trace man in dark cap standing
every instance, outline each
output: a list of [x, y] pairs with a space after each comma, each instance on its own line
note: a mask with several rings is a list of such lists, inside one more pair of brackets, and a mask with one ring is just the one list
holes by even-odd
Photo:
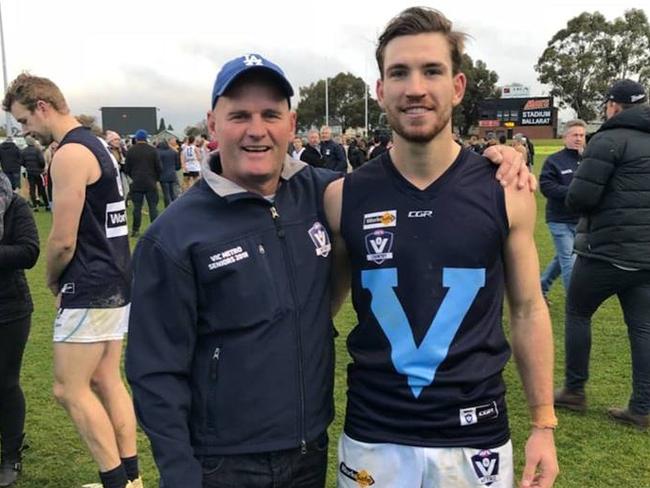
[[621, 80], [612, 85], [606, 95], [606, 121], [590, 141], [568, 191], [566, 203], [569, 208], [581, 214], [576, 233], [575, 245], [577, 256], [568, 292], [566, 308], [566, 374], [564, 387], [555, 393], [555, 406], [580, 411], [586, 410], [587, 405], [584, 387], [587, 381], [591, 338], [591, 318], [602, 302], [616, 294], [623, 309], [631, 346], [632, 368], [632, 395], [626, 408], [610, 408], [607, 413], [616, 421], [631, 424], [643, 429], [650, 427], [650, 252], [650, 126], [650, 108], [644, 86], [631, 80]]
[[125, 160], [125, 172], [132, 178], [131, 189], [131, 198], [133, 202], [133, 225], [131, 237], [138, 237], [141, 224], [141, 215], [143, 203], [146, 197], [148, 207], [150, 222], [154, 221], [158, 214], [157, 206], [159, 198], [157, 189], [157, 185], [162, 171], [160, 156], [154, 147], [147, 143], [148, 133], [140, 128], [135, 135], [136, 143], [128, 150]]

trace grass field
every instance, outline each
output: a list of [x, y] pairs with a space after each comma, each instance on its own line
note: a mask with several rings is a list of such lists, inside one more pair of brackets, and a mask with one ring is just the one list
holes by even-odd
[[[594, 487], [650, 488], [650, 435], [630, 428], [613, 424], [606, 417], [605, 409], [611, 405], [625, 405], [630, 393], [630, 357], [626, 331], [618, 303], [615, 299], [607, 302], [594, 317], [591, 380], [588, 386], [589, 410], [584, 415], [559, 412], [560, 425], [556, 434], [561, 473], [556, 485], [560, 488]], [[16, 488], [78, 488], [84, 483], [97, 481], [96, 469], [63, 410], [55, 403], [51, 395], [52, 373], [52, 349], [51, 342], [54, 302], [44, 284], [45, 256], [41, 255], [38, 264], [28, 275], [35, 304], [31, 334], [25, 355], [22, 377], [28, 408], [26, 430], [31, 448], [25, 453], [23, 477]], [[345, 337], [356, 322], [351, 307], [348, 302], [335, 321], [341, 336], [337, 339], [336, 418], [330, 429], [331, 444], [328, 486], [335, 487], [336, 443], [341, 429], [345, 405], [345, 374], [348, 358], [345, 348]], [[512, 363], [506, 368], [510, 417], [518, 474], [521, 470], [524, 444], [529, 430], [527, 410], [516, 371]], [[559, 279], [550, 295], [556, 350], [556, 385], [561, 383], [563, 367], [563, 290]], [[549, 262], [553, 254], [553, 247], [543, 218], [544, 198], [538, 195], [538, 218], [536, 236], [542, 266]], [[158, 486], [157, 476], [146, 437], [140, 433], [139, 447], [142, 470], [147, 487]], [[558, 149], [561, 143], [549, 140], [546, 145], [537, 144], [535, 169], [538, 173], [546, 155]], [[36, 216], [43, 248], [50, 224], [50, 215], [39, 212]]]

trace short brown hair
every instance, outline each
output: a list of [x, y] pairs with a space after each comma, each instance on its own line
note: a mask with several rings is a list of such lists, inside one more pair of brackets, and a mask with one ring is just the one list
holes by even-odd
[[582, 119], [575, 119], [569, 121], [565, 124], [564, 133], [568, 132], [568, 130], [574, 127], [581, 127], [585, 129], [586, 131], [587, 125]]
[[22, 73], [12, 82], [8, 88], [3, 101], [3, 109], [9, 112], [14, 102], [22, 103], [30, 112], [34, 111], [39, 100], [47, 102], [57, 111], [61, 113], [68, 113], [69, 111], [67, 103], [60, 89], [50, 80], [46, 78], [34, 76], [28, 73]]
[[459, 73], [464, 49], [464, 43], [467, 36], [461, 32], [452, 30], [452, 22], [445, 17], [442, 13], [434, 9], [423, 7], [412, 7], [403, 11], [390, 21], [379, 38], [378, 45], [375, 53], [381, 77], [383, 80], [384, 57], [387, 44], [396, 37], [426, 33], [441, 33], [446, 37], [450, 50], [453, 75]]

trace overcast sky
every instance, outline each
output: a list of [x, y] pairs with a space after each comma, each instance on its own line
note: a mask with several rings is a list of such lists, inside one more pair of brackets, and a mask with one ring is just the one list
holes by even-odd
[[[375, 40], [389, 19], [405, 8], [419, 3], [399, 0], [370, 2], [338, 0], [324, 1], [288, 1], [230, 0], [158, 2], [115, 0], [110, 2], [49, 0], [0, 0], [9, 82], [22, 71], [49, 77], [61, 87], [74, 113], [88, 113], [99, 117], [101, 106], [157, 106], [159, 116], [179, 130], [202, 119], [208, 109], [212, 85], [219, 67], [227, 60], [247, 52], [259, 52], [282, 66], [295, 88], [344, 71], [363, 77], [374, 90], [377, 73], [374, 57]], [[626, 9], [644, 7], [649, 14], [648, 0], [550, 0], [535, 2], [476, 2], [443, 0], [424, 4], [438, 9], [454, 22], [455, 27], [471, 35], [467, 50], [474, 59], [483, 59], [499, 76], [499, 84], [521, 83], [530, 86], [532, 95], [545, 95], [545, 87], [538, 83], [533, 67], [552, 35], [565, 26], [568, 20], [584, 11], [600, 11], [610, 20], [623, 14]]]

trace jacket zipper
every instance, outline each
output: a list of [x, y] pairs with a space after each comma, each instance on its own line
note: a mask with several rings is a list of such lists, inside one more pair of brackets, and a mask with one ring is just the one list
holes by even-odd
[[270, 211], [276, 230], [276, 232], [282, 243], [282, 250], [289, 279], [291, 293], [295, 308], [294, 317], [294, 323], [297, 335], [298, 347], [298, 365], [300, 398], [300, 444], [301, 454], [307, 454], [307, 444], [305, 438], [305, 404], [304, 375], [302, 359], [302, 339], [300, 325], [300, 320], [297, 293], [293, 271], [292, 263], [285, 239], [285, 232], [281, 225], [280, 216], [275, 206], [271, 206]]
[[211, 359], [210, 366], [210, 376], [212, 381], [217, 381], [218, 365], [220, 357], [221, 347], [217, 346], [214, 351]]

